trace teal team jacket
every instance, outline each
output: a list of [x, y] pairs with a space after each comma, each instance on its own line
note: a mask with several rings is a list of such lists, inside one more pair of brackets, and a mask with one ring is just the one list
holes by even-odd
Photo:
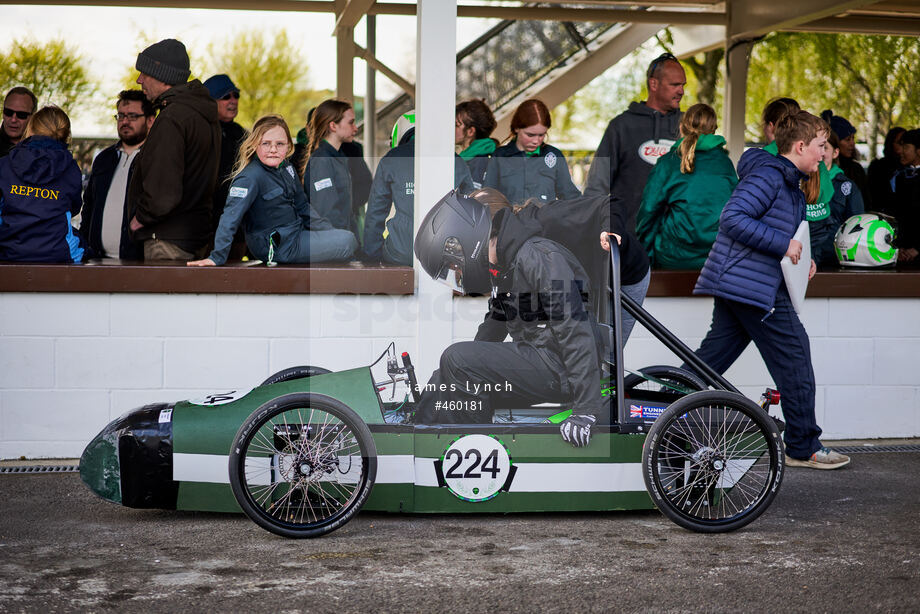
[[681, 174], [679, 148], [682, 139], [676, 142], [669, 152], [660, 158], [650, 174], [644, 190], [637, 218], [637, 234], [648, 251], [653, 268], [701, 270], [717, 234], [720, 214], [738, 182], [737, 174], [725, 148], [725, 138], [717, 135], [702, 135], [697, 143], [694, 172]]

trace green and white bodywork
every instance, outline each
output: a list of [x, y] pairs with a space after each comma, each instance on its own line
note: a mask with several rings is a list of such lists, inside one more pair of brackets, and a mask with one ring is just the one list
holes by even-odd
[[[433, 513], [567, 511], [594, 511], [654, 508], [643, 480], [641, 461], [645, 433], [623, 434], [601, 427], [587, 448], [575, 448], [560, 439], [558, 425], [543, 421], [556, 410], [538, 409], [497, 412], [499, 422], [486, 425], [426, 426], [386, 422], [388, 404], [380, 399], [370, 368], [365, 367], [240, 390], [228, 391], [203, 398], [139, 408], [114, 421], [88, 445], [79, 465], [83, 481], [100, 497], [125, 506], [225, 512], [241, 511], [230, 487], [228, 464], [231, 445], [241, 424], [259, 407], [286, 394], [309, 392], [330, 396], [354, 410], [372, 433], [377, 459], [376, 479], [363, 509], [394, 512]], [[663, 411], [667, 403], [642, 402], [641, 410], [653, 416]]]

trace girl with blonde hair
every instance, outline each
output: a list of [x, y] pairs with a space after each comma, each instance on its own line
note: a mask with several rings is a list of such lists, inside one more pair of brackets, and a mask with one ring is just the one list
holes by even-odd
[[695, 104], [684, 113], [680, 126], [681, 139], [676, 142], [670, 151], [659, 159], [648, 178], [637, 216], [637, 235], [648, 251], [653, 267], [669, 269], [701, 269], [715, 240], [721, 211], [738, 181], [736, 172], [726, 150], [724, 137], [714, 134], [717, 127], [715, 111], [707, 104]]
[[225, 208], [218, 225], [212, 252], [207, 259], [189, 262], [188, 266], [213, 266], [225, 263], [238, 227], [242, 224], [249, 249], [255, 257], [268, 263], [308, 263], [350, 259], [358, 245], [352, 232], [335, 228], [312, 208], [306, 198], [295, 170], [286, 159], [293, 149], [293, 142], [287, 125], [280, 115], [266, 115], [256, 121], [251, 132], [241, 146]]
[[77, 263], [82, 262], [84, 250], [72, 227], [72, 216], [77, 214], [82, 206], [81, 192], [82, 175], [68, 148], [71, 133], [68, 115], [57, 106], [45, 106], [31, 116], [23, 134], [24, 138], [4, 157], [0, 159], [0, 260], [34, 262]]

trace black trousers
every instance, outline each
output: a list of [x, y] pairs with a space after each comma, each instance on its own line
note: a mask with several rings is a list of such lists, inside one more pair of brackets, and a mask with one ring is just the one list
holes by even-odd
[[525, 407], [536, 403], [564, 401], [568, 395], [564, 394], [560, 374], [557, 369], [551, 368], [536, 349], [524, 343], [469, 341], [456, 343], [448, 347], [441, 356], [439, 369], [435, 371], [422, 392], [414, 422], [422, 424], [491, 423], [494, 407], [506, 408]]
[[822, 431], [816, 423], [815, 408], [815, 379], [812, 365], [808, 335], [793, 308], [785, 285], [781, 283], [777, 294], [773, 313], [766, 315], [758, 308], [718, 297], [714, 299], [712, 326], [695, 354], [721, 375], [734, 363], [752, 340], [765, 363], [781, 395], [781, 406], [786, 425], [783, 437], [789, 457], [804, 459], [809, 457], [821, 447], [819, 440]]

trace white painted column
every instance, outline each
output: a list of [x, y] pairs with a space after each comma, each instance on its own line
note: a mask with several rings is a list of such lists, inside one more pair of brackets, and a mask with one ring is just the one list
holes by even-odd
[[[415, 177], [415, 232], [425, 215], [453, 186], [454, 162], [454, 113], [456, 93], [456, 36], [457, 0], [419, 0], [417, 13]], [[452, 292], [444, 285], [432, 280], [416, 261], [418, 310], [416, 363], [419, 383], [423, 384], [438, 365], [441, 353], [452, 341], [453, 317]]]
[[745, 112], [746, 86], [751, 50], [754, 42], [742, 42], [732, 45], [731, 40], [726, 40], [726, 73], [724, 103], [724, 114], [723, 127], [729, 153], [735, 165], [744, 151], [745, 137]]

